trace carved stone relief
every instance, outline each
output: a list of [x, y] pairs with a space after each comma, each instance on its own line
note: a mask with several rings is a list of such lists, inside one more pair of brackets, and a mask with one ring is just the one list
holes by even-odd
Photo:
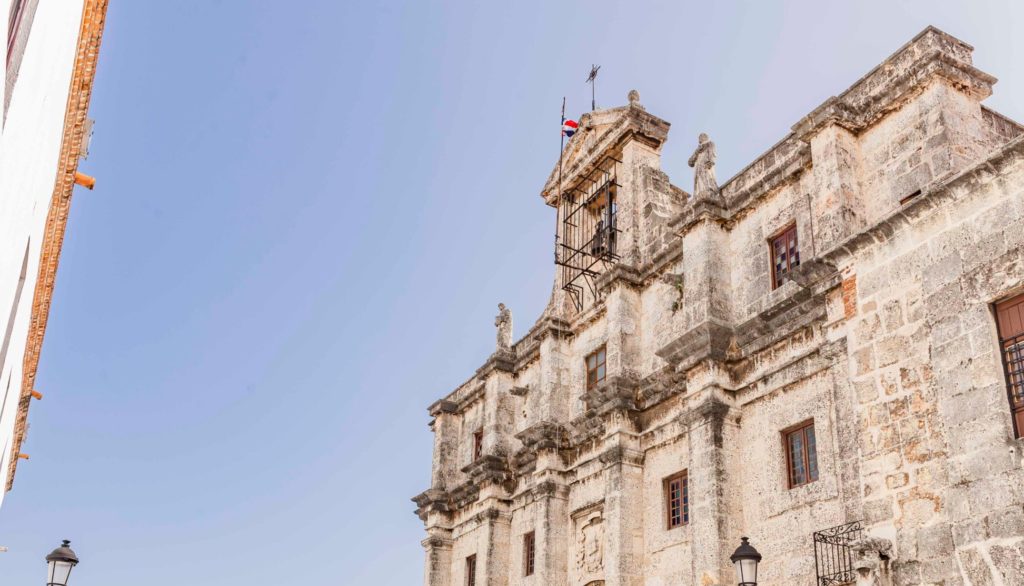
[[595, 510], [577, 520], [576, 549], [576, 558], [578, 574], [582, 583], [603, 571], [604, 537], [603, 517], [601, 510]]

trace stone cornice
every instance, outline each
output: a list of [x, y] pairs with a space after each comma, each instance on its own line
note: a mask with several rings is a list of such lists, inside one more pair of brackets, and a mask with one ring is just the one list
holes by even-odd
[[726, 361], [726, 353], [734, 331], [730, 325], [714, 320], [706, 320], [692, 328], [654, 353], [670, 364], [675, 366], [676, 371], [681, 372], [708, 358], [722, 361]]
[[514, 351], [503, 351], [499, 350], [491, 355], [485, 363], [476, 371], [475, 376], [480, 379], [483, 379], [492, 372], [497, 371], [511, 373], [515, 372], [516, 355]]
[[617, 375], [609, 377], [594, 388], [586, 392], [583, 397], [587, 417], [599, 416], [609, 412], [618, 410], [633, 411], [637, 410], [636, 393], [639, 383], [638, 377], [631, 375]]
[[[725, 211], [716, 219], [729, 227], [760, 199], [799, 177], [812, 164], [808, 141], [820, 130], [834, 124], [856, 133], [866, 130], [921, 91], [934, 79], [942, 79], [954, 87], [978, 99], [989, 96], [996, 78], [974, 67], [971, 60], [971, 46], [933, 27], [926, 29], [838, 96], [831, 97], [795, 124], [789, 134], [723, 184], [720, 189], [726, 202]], [[673, 221], [678, 233], [684, 233], [697, 222], [712, 217], [689, 208]]]
[[469, 482], [479, 487], [494, 484], [508, 487], [509, 483], [514, 481], [514, 476], [505, 457], [493, 454], [485, 454], [461, 469], [469, 478]]
[[1024, 157], [1024, 136], [1020, 136], [991, 152], [988, 156], [971, 167], [936, 179], [921, 189], [921, 194], [887, 214], [873, 225], [850, 237], [833, 248], [820, 254], [819, 260], [841, 267], [846, 260], [870, 246], [887, 241], [898, 231], [944, 203], [975, 192], [975, 187], [1003, 174], [1005, 169]]
[[411, 499], [417, 506], [415, 513], [422, 521], [426, 522], [428, 514], [433, 512], [447, 514], [451, 509], [451, 496], [447, 491], [436, 488], [431, 488], [416, 496]]
[[732, 407], [727, 403], [713, 394], [709, 394], [701, 401], [685, 410], [678, 416], [678, 420], [684, 428], [689, 428], [709, 422], [720, 423], [725, 419]]
[[547, 421], [542, 421], [514, 435], [522, 443], [525, 450], [534, 451], [549, 449], [562, 449], [568, 447], [568, 431], [561, 423]]

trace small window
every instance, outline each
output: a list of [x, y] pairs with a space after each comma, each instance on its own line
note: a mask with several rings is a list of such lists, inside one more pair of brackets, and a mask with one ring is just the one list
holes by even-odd
[[996, 305], [996, 315], [1008, 395], [1013, 422], [1015, 438], [1024, 437], [1024, 295], [1020, 295]]
[[789, 488], [793, 488], [805, 485], [818, 479], [818, 469], [816, 457], [816, 441], [813, 421], [808, 421], [783, 433], [784, 435], [787, 459]]
[[688, 481], [687, 472], [683, 471], [666, 479], [664, 483], [665, 500], [667, 520], [667, 528], [672, 529], [687, 524], [689, 520]]
[[773, 263], [773, 289], [780, 287], [789, 280], [791, 271], [800, 265], [800, 260], [796, 225], [794, 224], [769, 241], [770, 245]]
[[482, 428], [473, 433], [473, 461], [478, 460], [482, 456], [483, 450], [483, 430]]
[[534, 574], [535, 564], [535, 532], [532, 531], [524, 535], [524, 576], [529, 576]]
[[476, 554], [466, 557], [466, 586], [476, 586]]
[[606, 349], [603, 347], [586, 357], [587, 379], [587, 389], [588, 391], [594, 388], [601, 382], [605, 380], [606, 376]]

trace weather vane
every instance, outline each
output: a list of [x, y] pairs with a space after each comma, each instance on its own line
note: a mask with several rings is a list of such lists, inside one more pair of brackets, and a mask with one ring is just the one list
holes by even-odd
[[592, 111], [596, 109], [596, 96], [595, 91], [596, 79], [600, 66], [598, 65], [593, 65], [586, 80], [586, 82], [591, 84], [592, 88]]

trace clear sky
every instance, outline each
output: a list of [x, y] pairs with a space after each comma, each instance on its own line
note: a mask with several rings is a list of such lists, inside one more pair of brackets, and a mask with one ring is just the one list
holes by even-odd
[[432, 442], [425, 408], [469, 377], [493, 349], [495, 304], [503, 300], [514, 312], [517, 337], [526, 331], [546, 303], [552, 277], [553, 215], [537, 195], [557, 157], [560, 102], [565, 95], [572, 117], [589, 108], [588, 68], [599, 63], [598, 106], [620, 106], [634, 87], [649, 111], [673, 123], [663, 163], [674, 182], [690, 190], [693, 178], [685, 163], [701, 130], [717, 143], [720, 179], [725, 180], [785, 135], [792, 123], [848, 86], [930, 23], [975, 45], [975, 65], [1001, 79], [987, 105], [1024, 121], [1024, 3], [838, 2], [828, 9], [820, 2], [435, 2], [111, 0], [91, 110], [97, 124], [90, 157], [80, 169], [99, 178], [95, 192], [76, 192], [37, 384], [46, 397], [32, 406], [27, 454], [0, 514], [0, 579], [5, 586], [43, 584], [43, 556], [67, 537], [82, 559], [72, 586], [273, 586], [299, 584], [402, 586], [421, 583], [423, 531], [409, 498], [428, 487]]

